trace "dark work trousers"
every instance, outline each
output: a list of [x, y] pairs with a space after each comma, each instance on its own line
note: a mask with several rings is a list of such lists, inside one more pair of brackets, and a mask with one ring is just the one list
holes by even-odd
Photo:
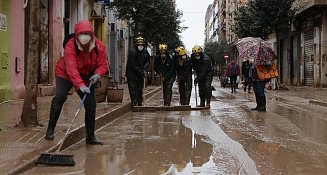
[[265, 96], [264, 89], [267, 82], [265, 81], [253, 81], [253, 88], [255, 95], [256, 96], [260, 97], [264, 97]]
[[175, 77], [170, 77], [172, 78], [168, 78], [163, 81], [163, 92], [164, 102], [164, 106], [170, 106], [172, 95], [172, 87], [175, 80]]
[[250, 92], [252, 83], [252, 78], [248, 77], [244, 77], [244, 90], [245, 92], [248, 86], [248, 92]]
[[[94, 136], [95, 114], [96, 116], [96, 104], [95, 91], [93, 85], [90, 89], [90, 94], [87, 94], [84, 104], [85, 112], [85, 122], [87, 137], [89, 138]], [[61, 111], [63, 105], [67, 98], [68, 93], [73, 86], [73, 84], [68, 80], [58, 77], [56, 77], [56, 90], [55, 95], [52, 101], [52, 106], [58, 106], [55, 108], [53, 108], [51, 112], [54, 113], [58, 114], [58, 118]], [[77, 92], [81, 99], [83, 98], [84, 94], [83, 92], [77, 91]], [[87, 76], [88, 77], [83, 77], [87, 83], [89, 81], [89, 77]], [[76, 108], [78, 105], [79, 104], [76, 104]], [[76, 109], [71, 109], [73, 110], [77, 110], [77, 108]]]
[[192, 79], [191, 79], [187, 81], [180, 81], [178, 82], [180, 97], [180, 105], [189, 105], [190, 101], [191, 94], [192, 88]]
[[132, 80], [127, 80], [128, 82], [128, 87], [131, 100], [132, 104], [132, 106], [142, 106], [143, 98], [144, 79], [140, 80], [136, 80], [130, 79]]
[[236, 85], [237, 77], [238, 76], [230, 76], [230, 84], [232, 92], [236, 92], [236, 88], [237, 84]]
[[212, 95], [212, 88], [211, 86], [213, 78], [212, 76], [208, 76], [203, 79], [204, 80], [199, 80], [198, 84], [199, 88], [199, 94], [200, 98], [206, 99], [210, 99]]

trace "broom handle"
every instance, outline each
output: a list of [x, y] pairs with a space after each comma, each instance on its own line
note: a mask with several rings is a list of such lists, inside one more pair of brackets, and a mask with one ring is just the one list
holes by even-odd
[[161, 101], [161, 106], [163, 106], [164, 101], [164, 97], [163, 86], [163, 77], [161, 73], [160, 77], [161, 75], [161, 88], [162, 94], [161, 92], [162, 96], [162, 99], [163, 101]]
[[[64, 142], [68, 136], [69, 133], [73, 125], [74, 124], [77, 117], [85, 101], [87, 94], [86, 92], [83, 97], [81, 103], [80, 101], [80, 105], [76, 112], [74, 117], [69, 127], [66, 132], [64, 137], [60, 142], [60, 144], [57, 150], [57, 152], [60, 152], [60, 150], [62, 147]], [[90, 89], [93, 83], [91, 80], [88, 87]]]
[[197, 101], [197, 91], [196, 84], [194, 85], [195, 87], [195, 95], [196, 107], [198, 106]]

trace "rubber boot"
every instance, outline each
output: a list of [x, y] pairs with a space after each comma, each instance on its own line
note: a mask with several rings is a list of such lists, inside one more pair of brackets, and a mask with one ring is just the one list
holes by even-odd
[[85, 114], [85, 119], [86, 135], [86, 144], [95, 145], [103, 145], [103, 142], [97, 140], [94, 133], [95, 123], [95, 111], [91, 111], [86, 111]]
[[256, 103], [257, 103], [256, 107], [250, 109], [253, 110], [258, 110], [260, 105], [260, 100], [258, 96], [256, 95], [255, 94]]
[[207, 99], [206, 97], [206, 107], [209, 107], [210, 109], [210, 105], [211, 99], [209, 96]]
[[233, 86], [234, 90], [234, 93], [236, 93], [236, 90], [237, 84], [234, 84], [234, 88]]
[[56, 126], [57, 122], [61, 112], [62, 108], [64, 102], [61, 101], [55, 97], [54, 97], [51, 104], [50, 115], [50, 116], [46, 133], [45, 138], [47, 140], [53, 140], [54, 138], [54, 130]]
[[267, 97], [263, 96], [258, 97], [260, 98], [260, 105], [258, 111], [260, 111], [265, 112], [266, 110], [266, 98]]
[[200, 106], [198, 107], [205, 107], [205, 98], [200, 98]]
[[137, 102], [138, 106], [143, 106], [143, 95], [141, 91], [141, 94], [138, 94], [138, 98]]

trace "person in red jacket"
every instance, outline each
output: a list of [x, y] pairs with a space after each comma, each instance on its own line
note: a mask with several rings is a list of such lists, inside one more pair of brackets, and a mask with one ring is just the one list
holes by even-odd
[[101, 76], [108, 72], [108, 63], [105, 46], [100, 40], [95, 37], [93, 28], [91, 22], [87, 21], [80, 21], [75, 24], [74, 31], [76, 35], [67, 41], [64, 48], [64, 56], [57, 62], [55, 70], [56, 88], [55, 96], [52, 101], [50, 112], [50, 116], [45, 137], [46, 140], [54, 140], [54, 131], [63, 105], [67, 98], [68, 92], [73, 86], [76, 88], [78, 95], [82, 98], [85, 93], [87, 94], [84, 104], [85, 112], [86, 142], [88, 144], [96, 145], [104, 143], [97, 140], [94, 133], [96, 106], [96, 102], [94, 86], [88, 87], [89, 83], [94, 84], [99, 81]]

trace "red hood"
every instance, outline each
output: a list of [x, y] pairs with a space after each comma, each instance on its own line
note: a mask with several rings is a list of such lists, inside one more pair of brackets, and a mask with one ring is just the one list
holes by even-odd
[[81, 20], [83, 21], [78, 21], [80, 22], [76, 23], [74, 28], [75, 36], [76, 36], [81, 33], [84, 32], [88, 32], [92, 33], [94, 32], [91, 22], [86, 20]]

